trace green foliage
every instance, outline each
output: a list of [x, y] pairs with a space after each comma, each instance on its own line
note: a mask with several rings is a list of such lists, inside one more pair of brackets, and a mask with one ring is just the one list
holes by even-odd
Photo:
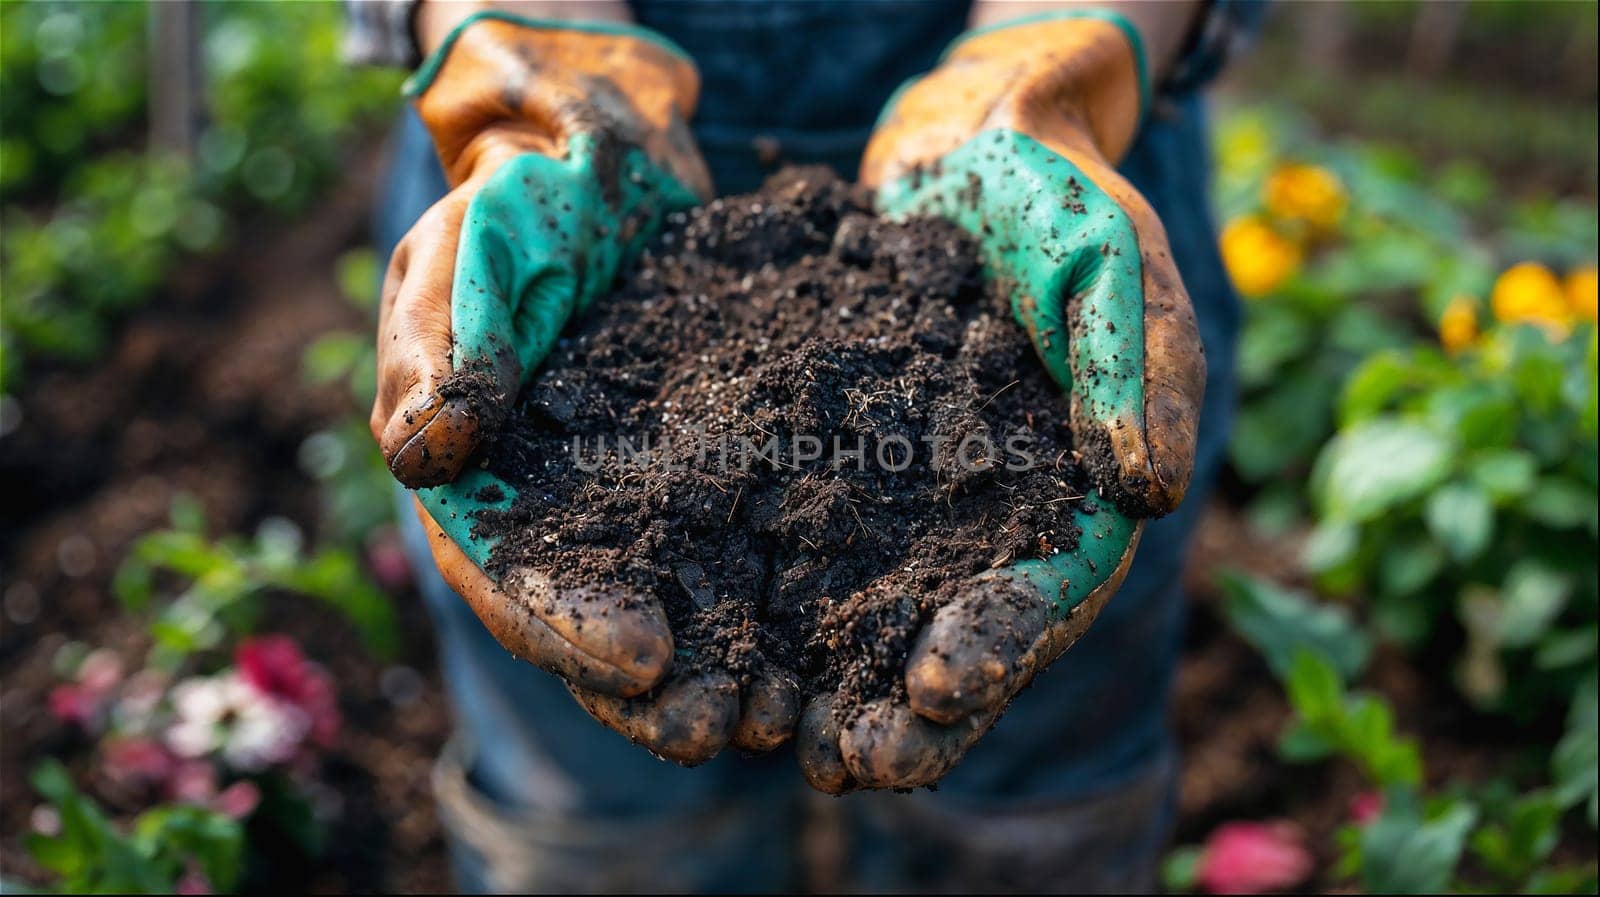
[[1368, 777], [1380, 786], [1416, 786], [1421, 782], [1422, 764], [1420, 750], [1415, 740], [1396, 734], [1393, 713], [1388, 704], [1373, 694], [1348, 694], [1337, 670], [1326, 658], [1304, 647], [1294, 653], [1284, 684], [1297, 719], [1281, 738], [1280, 753], [1290, 762], [1307, 762], [1338, 753], [1354, 762]]
[[[1331, 144], [1317, 139], [1304, 119], [1274, 107], [1251, 107], [1226, 116], [1217, 131], [1218, 205], [1225, 220], [1259, 219], [1268, 222], [1301, 256], [1290, 276], [1267, 294], [1247, 301], [1236, 367], [1242, 400], [1229, 449], [1233, 470], [1257, 491], [1253, 516], [1257, 522], [1284, 530], [1306, 510], [1299, 485], [1334, 432], [1407, 373], [1381, 360], [1436, 341], [1433, 325], [1454, 297], [1487, 299], [1497, 271], [1516, 261], [1538, 258], [1562, 269], [1593, 263], [1597, 218], [1592, 204], [1545, 200], [1488, 202], [1495, 182], [1473, 164], [1425, 166], [1406, 153], [1366, 143]], [[1348, 209], [1333, 222], [1310, 227], [1273, 203], [1269, 185], [1287, 163], [1315, 164], [1346, 193]], [[1447, 433], [1394, 432], [1377, 425], [1377, 436], [1418, 440], [1418, 458], [1394, 457], [1428, 476], [1427, 463], [1452, 446]], [[1469, 552], [1478, 533], [1465, 529], [1450, 535], [1458, 552]], [[1444, 520], [1452, 502], [1471, 502], [1476, 497], [1457, 492], [1437, 513]], [[1403, 470], [1372, 474], [1410, 483]], [[1344, 454], [1374, 456], [1378, 450], [1352, 446]], [[1349, 499], [1376, 514], [1358, 493]], [[1424, 557], [1410, 558], [1412, 573]], [[1490, 424], [1484, 409], [1476, 423]], [[1349, 381], [1341, 401], [1338, 386]]]
[[1467, 637], [1458, 674], [1462, 690], [1480, 705], [1532, 712], [1566, 701], [1578, 679], [1595, 665], [1595, 629], [1600, 602], [1594, 559], [1600, 541], [1594, 417], [1594, 331], [1589, 327], [1555, 343], [1533, 328], [1499, 328], [1480, 348], [1451, 357], [1427, 345], [1373, 356], [1353, 373], [1341, 398], [1341, 429], [1322, 451], [1311, 485], [1319, 521], [1305, 561], [1325, 589], [1368, 594], [1379, 630], [1404, 644], [1421, 646], [1445, 625], [1459, 624]]
[[173, 893], [180, 879], [193, 867], [219, 892], [227, 893], [239, 878], [244, 843], [241, 824], [217, 812], [192, 805], [161, 805], [139, 814], [126, 834], [116, 829], [96, 802], [77, 791], [64, 767], [52, 759], [35, 770], [30, 782], [58, 813], [61, 833], [51, 836], [36, 834], [28, 836], [27, 847], [36, 862], [60, 878], [56, 887], [63, 893]]
[[1179, 847], [1170, 851], [1163, 859], [1160, 871], [1160, 879], [1163, 890], [1168, 893], [1180, 893], [1192, 891], [1197, 883], [1199, 869], [1204, 856], [1204, 848], [1192, 845]]
[[1591, 829], [1600, 827], [1600, 687], [1592, 676], [1575, 694], [1568, 715], [1566, 732], [1556, 747], [1551, 759], [1552, 775], [1555, 782], [1555, 796], [1562, 807], [1583, 806]]
[[113, 588], [130, 609], [142, 609], [151, 598], [158, 573], [172, 574], [190, 585], [157, 612], [150, 629], [155, 641], [151, 663], [172, 670], [191, 654], [219, 647], [225, 636], [251, 633], [261, 612], [264, 597], [274, 590], [294, 593], [320, 600], [339, 612], [353, 624], [368, 648], [382, 658], [392, 657], [398, 646], [398, 631], [392, 606], [386, 595], [371, 585], [355, 557], [345, 548], [331, 548], [306, 552], [298, 528], [284, 520], [265, 522], [253, 538], [229, 537], [213, 540], [206, 537], [196, 511], [181, 504], [174, 515], [174, 529], [145, 535], [137, 542], [119, 570]]
[[1288, 676], [1297, 655], [1307, 649], [1327, 658], [1343, 681], [1352, 681], [1364, 670], [1372, 651], [1371, 639], [1342, 607], [1318, 602], [1301, 592], [1286, 589], [1268, 581], [1226, 571], [1218, 579], [1226, 595], [1225, 611], [1232, 627], [1261, 653], [1277, 676]]
[[192, 161], [143, 151], [147, 55], [145, 44], [147, 7], [136, 3], [7, 3], [0, 6], [0, 75], [7, 87], [0, 98], [4, 135], [0, 148], [0, 209], [3, 306], [0, 310], [0, 386], [10, 390], [27, 357], [86, 361], [102, 351], [114, 320], [152, 295], [173, 265], [185, 255], [218, 251], [233, 235], [238, 221], [262, 210], [283, 214], [304, 209], [347, 162], [360, 130], [397, 106], [399, 73], [347, 67], [338, 57], [340, 14], [337, 4], [323, 0], [287, 5], [218, 1], [202, 5], [203, 63], [208, 119]]
[[[323, 517], [344, 544], [358, 545], [379, 527], [392, 521], [395, 483], [362, 415], [309, 436], [299, 449], [300, 469], [320, 482]], [[369, 330], [325, 333], [307, 348], [302, 359], [304, 378], [313, 384], [347, 382], [356, 408], [369, 408], [376, 393], [377, 352]], [[366, 249], [347, 252], [338, 260], [337, 275], [343, 297], [357, 308], [370, 312], [376, 304], [382, 274], [375, 255]]]
[[1422, 755], [1416, 741], [1395, 734], [1393, 710], [1379, 695], [1347, 693], [1335, 665], [1309, 648], [1298, 650], [1282, 682], [1297, 716], [1281, 740], [1280, 753], [1291, 762], [1313, 762], [1336, 756], [1354, 764], [1383, 795], [1382, 812], [1368, 823], [1344, 827], [1336, 837], [1343, 851], [1336, 872], [1359, 880], [1370, 893], [1438, 893], [1460, 889], [1466, 860], [1471, 859], [1473, 881], [1489, 881], [1496, 890], [1532, 892], [1594, 890], [1595, 867], [1552, 868], [1548, 862], [1559, 840], [1563, 815], [1574, 804], [1594, 801], [1596, 711], [1593, 684], [1574, 702], [1568, 735], [1552, 764], [1557, 785], [1518, 793], [1502, 780], [1479, 786], [1452, 786], [1437, 794], [1424, 794]]
[[1359, 830], [1355, 858], [1345, 860], [1358, 866], [1363, 884], [1369, 893], [1392, 894], [1419, 894], [1442, 893], [1447, 889], [1459, 863], [1469, 834], [1478, 819], [1477, 809], [1464, 801], [1444, 801], [1431, 808], [1422, 807], [1415, 793], [1408, 788], [1395, 788], [1385, 794], [1385, 807], [1376, 820]]

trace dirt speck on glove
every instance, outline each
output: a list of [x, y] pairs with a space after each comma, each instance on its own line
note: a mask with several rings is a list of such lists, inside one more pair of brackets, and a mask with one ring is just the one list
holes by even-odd
[[902, 692], [904, 661], [923, 622], [969, 577], [992, 567], [1073, 550], [1080, 535], [1070, 518], [1090, 486], [1072, 451], [1065, 404], [1000, 295], [983, 285], [974, 241], [946, 222], [924, 218], [899, 224], [873, 216], [863, 195], [823, 170], [789, 168], [752, 195], [722, 199], [675, 217], [651, 249], [553, 352], [486, 451], [487, 466], [520, 493], [509, 511], [480, 513], [475, 533], [500, 539], [490, 559], [491, 573], [528, 565], [549, 572], [557, 586], [618, 582], [662, 598], [679, 648], [677, 668], [726, 670], [744, 685], [770, 671], [798, 684], [803, 698], [845, 687], [837, 712], [847, 718], [861, 702]]

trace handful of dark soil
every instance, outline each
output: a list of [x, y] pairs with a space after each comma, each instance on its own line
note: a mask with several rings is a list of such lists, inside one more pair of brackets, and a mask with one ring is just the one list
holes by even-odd
[[743, 682], [772, 673], [797, 684], [803, 700], [844, 687], [838, 711], [902, 690], [903, 664], [921, 625], [971, 574], [1020, 560], [1074, 550], [1079, 534], [1069, 512], [1089, 487], [1071, 448], [1065, 400], [1038, 361], [1003, 297], [984, 285], [974, 243], [950, 223], [932, 219], [893, 223], [871, 215], [866, 198], [824, 170], [790, 169], [754, 194], [720, 200], [673, 218], [657, 243], [550, 356], [485, 454], [488, 468], [520, 492], [510, 511], [480, 513], [476, 533], [499, 537], [490, 572], [526, 567], [547, 571], [556, 587], [619, 583], [662, 600], [675, 636], [677, 669], [720, 668]]

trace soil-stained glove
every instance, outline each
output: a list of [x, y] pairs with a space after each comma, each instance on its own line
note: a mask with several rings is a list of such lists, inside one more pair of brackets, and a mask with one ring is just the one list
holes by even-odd
[[665, 615], [654, 597], [623, 594], [605, 586], [558, 589], [541, 570], [510, 569], [486, 575], [494, 541], [473, 534], [477, 511], [510, 508], [517, 491], [479, 467], [465, 466], [483, 434], [493, 432], [568, 320], [610, 287], [623, 260], [649, 240], [667, 212], [693, 205], [710, 191], [708, 175], [685, 125], [698, 99], [699, 75], [683, 51], [646, 29], [623, 25], [544, 22], [482, 12], [465, 20], [407, 84], [453, 189], [418, 221], [393, 254], [384, 288], [378, 339], [380, 386], [370, 425], [396, 478], [417, 490], [417, 506], [443, 577], [509, 651], [566, 679], [580, 702], [598, 719], [660, 754], [686, 763], [705, 759], [730, 741], [755, 748], [789, 735], [796, 712], [792, 695], [776, 723], [758, 688], [743, 698], [733, 681], [669, 677], [674, 645]]
[[843, 720], [824, 699], [807, 708], [797, 737], [802, 766], [812, 785], [833, 793], [857, 787], [911, 787], [932, 782], [947, 772], [995, 720], [1006, 701], [1079, 638], [1123, 579], [1142, 530], [1140, 518], [1168, 513], [1181, 501], [1189, 481], [1204, 383], [1204, 359], [1195, 320], [1160, 222], [1149, 205], [1112, 167], [1132, 142], [1149, 94], [1138, 32], [1118, 15], [1079, 11], [1039, 15], [968, 33], [951, 46], [935, 70], [905, 87], [889, 102], [863, 158], [861, 181], [877, 189], [880, 208], [889, 215], [932, 214], [948, 218], [979, 240], [987, 276], [1011, 284], [1013, 309], [1052, 376], [1068, 394], [1075, 442], [1101, 489], [1076, 507], [1083, 534], [1078, 550], [978, 576], [930, 620], [908, 658], [905, 701], [882, 700]]
[[540, 23], [495, 13], [478, 13], [461, 24], [406, 85], [434, 142], [452, 190], [402, 238], [391, 260], [385, 284], [379, 347], [380, 386], [371, 422], [392, 472], [409, 487], [434, 486], [454, 480], [484, 432], [493, 431], [569, 318], [609, 288], [625, 255], [643, 245], [667, 211], [690, 206], [709, 191], [708, 175], [684, 123], [697, 102], [698, 74], [683, 52], [652, 32], [631, 26]]

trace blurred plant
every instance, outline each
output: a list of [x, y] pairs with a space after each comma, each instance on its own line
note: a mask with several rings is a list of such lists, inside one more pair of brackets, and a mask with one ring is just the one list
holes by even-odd
[[86, 360], [101, 351], [114, 318], [148, 297], [183, 254], [215, 252], [231, 238], [231, 215], [265, 209], [282, 214], [303, 209], [348, 160], [357, 129], [387, 114], [397, 104], [399, 73], [348, 67], [338, 59], [339, 9], [334, 2], [299, 3], [291, 9], [251, 2], [217, 2], [203, 5], [206, 93], [210, 115], [192, 163], [141, 150], [145, 89], [145, 5], [39, 2], [0, 4], [0, 76], [7, 85], [0, 102], [5, 142], [0, 143], [1, 292], [6, 298], [0, 310], [0, 389], [11, 390], [28, 357]]
[[[1472, 166], [1448, 165], [1426, 170], [1405, 154], [1371, 145], [1319, 142], [1302, 120], [1266, 106], [1237, 111], [1223, 120], [1217, 134], [1218, 207], [1226, 221], [1220, 247], [1225, 266], [1247, 302], [1236, 367], [1242, 399], [1230, 446], [1232, 468], [1252, 492], [1252, 517], [1272, 530], [1296, 525], [1306, 512], [1306, 498], [1300, 486], [1320, 448], [1336, 431], [1338, 386], [1370, 356], [1433, 338], [1429, 324], [1437, 322], [1438, 338], [1449, 352], [1462, 352], [1479, 338], [1481, 306], [1470, 297], [1489, 295], [1498, 320], [1546, 321], [1554, 333], [1592, 315], [1594, 208], [1565, 203], [1489, 204], [1494, 184]], [[1495, 280], [1495, 262], [1511, 253], [1559, 262], [1571, 272], [1564, 282], [1543, 265], [1517, 265]], [[1465, 210], [1510, 209], [1481, 223], [1496, 229], [1482, 236]]]
[[49, 802], [54, 831], [33, 833], [26, 843], [35, 861], [58, 877], [56, 887], [63, 893], [206, 893], [231, 891], [240, 875], [243, 850], [243, 829], [238, 819], [224, 812], [193, 805], [177, 804], [157, 806], [137, 815], [125, 833], [113, 825], [99, 805], [76, 789], [64, 767], [55, 761], [47, 761], [34, 772], [30, 783]]
[[1597, 884], [1594, 864], [1555, 869], [1547, 863], [1558, 842], [1563, 811], [1574, 804], [1559, 788], [1536, 788], [1518, 793], [1505, 779], [1484, 785], [1450, 784], [1436, 792], [1424, 792], [1421, 758], [1416, 742], [1393, 732], [1393, 711], [1380, 696], [1348, 694], [1334, 666], [1311, 650], [1298, 653], [1285, 685], [1297, 719], [1279, 746], [1289, 762], [1307, 762], [1337, 755], [1354, 764], [1378, 791], [1358, 793], [1351, 801], [1351, 822], [1335, 835], [1343, 854], [1333, 871], [1337, 877], [1357, 878], [1370, 893], [1437, 893], [1469, 889], [1546, 893], [1546, 888], [1593, 890]]
[[[1229, 619], [1248, 641], [1260, 648], [1283, 684], [1295, 716], [1280, 738], [1279, 753], [1286, 762], [1298, 764], [1339, 760], [1354, 765], [1368, 787], [1349, 796], [1349, 822], [1334, 834], [1341, 858], [1325, 874], [1333, 880], [1355, 879], [1370, 893], [1429, 893], [1485, 889], [1537, 893], [1592, 892], [1597, 885], [1595, 864], [1556, 866], [1551, 863], [1567, 809], [1582, 806], [1594, 826], [1596, 749], [1595, 683], [1592, 678], [1574, 699], [1569, 730], [1548, 766], [1553, 785], [1518, 790], [1508, 778], [1472, 785], [1456, 782], [1428, 791], [1421, 745], [1396, 731], [1394, 710], [1380, 694], [1348, 691], [1348, 683], [1360, 675], [1365, 651], [1349, 649], [1363, 638], [1348, 616], [1301, 593], [1232, 573], [1224, 577]], [[1311, 875], [1310, 857], [1297, 830], [1283, 823], [1230, 822], [1218, 827], [1203, 845], [1180, 847], [1170, 853], [1162, 869], [1168, 890], [1200, 889], [1214, 893], [1264, 893], [1294, 887]]]
[[155, 642], [150, 663], [160, 668], [175, 669], [196, 652], [215, 649], [228, 637], [250, 635], [259, 619], [263, 598], [271, 591], [291, 592], [320, 600], [341, 613], [353, 624], [367, 647], [381, 658], [393, 657], [399, 638], [392, 605], [386, 595], [372, 585], [351, 551], [338, 547], [305, 552], [301, 530], [291, 522], [277, 517], [264, 521], [253, 538], [230, 537], [208, 540], [198, 508], [187, 500], [174, 505], [173, 529], [146, 535], [135, 544], [113, 582], [117, 595], [132, 611], [146, 608], [154, 592], [158, 573], [173, 574], [190, 584], [157, 612], [150, 629]]
[[[410, 584], [410, 568], [394, 524], [396, 484], [370, 432], [366, 417], [376, 391], [376, 351], [370, 328], [362, 330], [325, 333], [306, 349], [303, 358], [304, 377], [313, 384], [347, 383], [352, 399], [352, 414], [348, 419], [311, 435], [300, 446], [299, 461], [302, 471], [319, 482], [323, 522], [342, 545], [363, 550], [367, 568], [379, 586], [393, 590]], [[374, 313], [382, 274], [378, 261], [371, 249], [346, 251], [337, 264], [337, 277], [343, 297], [354, 306], [369, 314]]]
[[1565, 701], [1596, 666], [1596, 633], [1600, 631], [1600, 587], [1593, 561], [1600, 544], [1600, 477], [1597, 473], [1595, 335], [1590, 325], [1555, 342], [1549, 319], [1536, 326], [1493, 327], [1472, 349], [1450, 356], [1426, 345], [1372, 356], [1350, 377], [1340, 401], [1340, 431], [1321, 453], [1311, 483], [1319, 521], [1307, 544], [1305, 562], [1323, 588], [1340, 594], [1359, 590], [1369, 596], [1372, 620], [1382, 634], [1414, 650], [1432, 642], [1446, 624], [1457, 623], [1466, 636], [1457, 678], [1463, 693], [1481, 706], [1531, 716]]
[[[158, 893], [187, 888], [191, 894], [232, 888], [239, 871], [239, 827], [272, 828], [309, 856], [321, 850], [322, 826], [310, 797], [324, 753], [336, 745], [342, 722], [331, 678], [287, 636], [269, 635], [244, 638], [234, 649], [231, 663], [205, 675], [152, 665], [123, 679], [120, 664], [104, 649], [87, 653], [52, 696], [51, 707], [61, 722], [95, 739], [91, 779], [120, 806], [147, 807], [133, 823], [134, 841], [125, 844], [95, 803], [77, 792], [63, 766], [49, 760], [36, 775], [36, 788], [51, 804], [43, 819], [58, 831], [41, 833], [29, 842], [37, 861], [60, 877], [63, 891], [93, 888]], [[75, 645], [67, 647], [63, 663], [71, 668]], [[56, 700], [60, 693], [75, 693], [72, 702]]]
[[1313, 857], [1304, 845], [1304, 836], [1293, 823], [1280, 820], [1268, 822], [1233, 821], [1218, 826], [1201, 846], [1180, 848], [1171, 852], [1162, 865], [1162, 881], [1167, 891], [1187, 891], [1196, 889], [1213, 894], [1265, 894], [1285, 892], [1304, 883], [1314, 869]]

